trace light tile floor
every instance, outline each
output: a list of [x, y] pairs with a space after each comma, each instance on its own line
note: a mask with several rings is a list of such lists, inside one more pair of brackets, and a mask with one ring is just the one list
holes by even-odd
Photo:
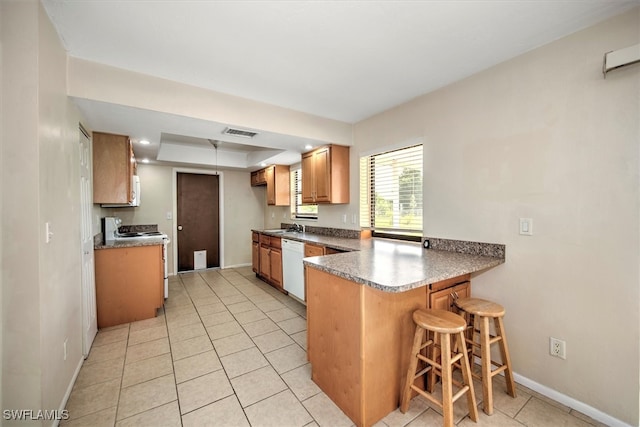
[[[310, 367], [306, 359], [306, 309], [302, 304], [272, 288], [256, 278], [250, 267], [181, 274], [170, 278], [170, 293], [163, 311], [155, 318], [99, 330], [89, 356], [81, 369], [67, 404], [70, 418], [60, 424], [66, 426], [318, 426], [350, 426], [354, 423], [310, 380]], [[507, 396], [499, 379], [494, 390], [495, 411], [491, 417], [480, 411], [477, 425], [467, 417], [464, 398], [455, 403], [456, 426], [587, 426], [600, 424], [585, 416], [519, 385], [516, 399]], [[416, 397], [405, 415], [396, 410], [377, 423], [375, 427], [416, 426], [438, 426], [442, 424], [441, 413], [422, 398]], [[476, 395], [481, 403], [481, 386], [476, 382]]]

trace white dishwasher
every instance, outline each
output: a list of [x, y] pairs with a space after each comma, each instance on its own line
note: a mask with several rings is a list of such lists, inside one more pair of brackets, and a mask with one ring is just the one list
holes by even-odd
[[303, 302], [305, 301], [304, 271], [303, 267], [304, 247], [304, 243], [286, 239], [281, 240], [282, 246], [283, 286], [285, 290]]

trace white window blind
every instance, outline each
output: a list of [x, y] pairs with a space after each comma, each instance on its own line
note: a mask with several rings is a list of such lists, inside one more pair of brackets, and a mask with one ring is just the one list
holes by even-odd
[[376, 233], [414, 236], [421, 237], [423, 228], [422, 220], [423, 212], [423, 147], [422, 144], [360, 158], [360, 200], [361, 226], [370, 229]]
[[318, 219], [318, 208], [317, 204], [302, 204], [302, 178], [301, 169], [296, 169], [291, 172], [291, 187], [292, 201], [291, 205], [292, 215], [294, 218], [307, 219]]

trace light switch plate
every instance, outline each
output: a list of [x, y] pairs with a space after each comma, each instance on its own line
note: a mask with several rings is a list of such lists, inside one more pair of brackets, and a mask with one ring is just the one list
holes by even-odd
[[520, 222], [519, 233], [521, 235], [533, 235], [533, 229], [532, 231], [533, 226], [532, 219], [530, 218], [520, 218]]
[[50, 243], [53, 237], [53, 233], [51, 227], [52, 229], [50, 222], [46, 222], [45, 225], [45, 241], [46, 243]]

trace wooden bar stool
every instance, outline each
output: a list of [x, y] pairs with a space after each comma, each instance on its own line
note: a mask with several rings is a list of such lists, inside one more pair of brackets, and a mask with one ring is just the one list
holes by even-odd
[[[504, 371], [507, 391], [510, 396], [516, 397], [515, 385], [503, 322], [505, 311], [501, 305], [494, 302], [476, 298], [459, 298], [454, 300], [455, 306], [462, 311], [461, 315], [471, 317], [468, 321], [470, 332], [466, 340], [470, 345], [468, 350], [471, 360], [477, 353], [473, 350], [478, 348], [480, 352], [481, 364], [481, 376], [472, 371], [473, 377], [481, 379], [483, 387], [483, 409], [486, 414], [491, 415], [493, 410], [492, 377]], [[501, 362], [491, 361], [491, 344], [499, 343]], [[490, 334], [489, 319], [493, 319], [496, 332], [496, 336]], [[492, 370], [492, 365], [498, 367]]]
[[[400, 397], [400, 409], [404, 414], [408, 409], [413, 389], [430, 401], [441, 407], [443, 411], [444, 421], [444, 426], [448, 427], [453, 426], [453, 404], [457, 399], [466, 394], [469, 413], [472, 420], [477, 422], [477, 410], [469, 361], [467, 355], [464, 333], [467, 325], [462, 317], [452, 312], [438, 309], [432, 309], [424, 310], [420, 309], [413, 312], [413, 319], [416, 325], [413, 345], [405, 384]], [[432, 375], [437, 374], [442, 378], [442, 402], [414, 384], [416, 379], [428, 372]], [[459, 382], [452, 378], [452, 366], [460, 360], [461, 362], [463, 381]], [[451, 340], [451, 334], [457, 339], [457, 345], [463, 350], [452, 355]], [[435, 359], [434, 350], [436, 345], [440, 346], [441, 359], [439, 364]], [[418, 361], [426, 363], [426, 367], [416, 372]], [[454, 396], [452, 384], [458, 385], [459, 389]], [[430, 354], [431, 358], [427, 357], [422, 353]], [[429, 348], [432, 352], [422, 352]], [[433, 339], [429, 336], [428, 332], [433, 334]], [[439, 335], [439, 340], [434, 339]]]

